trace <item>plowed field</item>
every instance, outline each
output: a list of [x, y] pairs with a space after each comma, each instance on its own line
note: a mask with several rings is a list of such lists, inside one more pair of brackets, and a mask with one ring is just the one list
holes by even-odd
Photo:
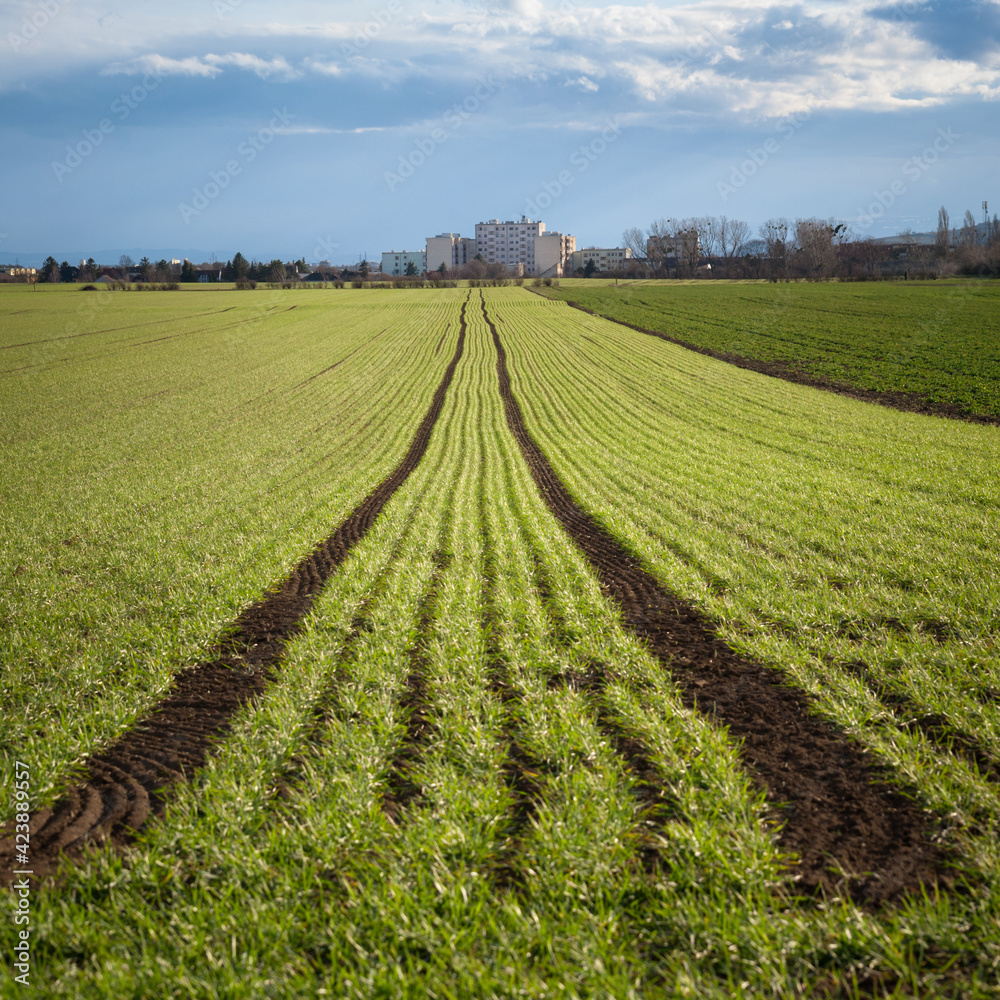
[[[27, 862], [17, 858], [14, 794], [5, 795], [0, 880], [31, 865], [31, 984], [45, 996], [644, 997], [996, 997], [1000, 991], [1000, 658], [997, 640], [1000, 439], [995, 428], [900, 413], [745, 371], [516, 289], [133, 295], [107, 293], [85, 317], [66, 293], [0, 300], [0, 389], [4, 405], [2, 729], [6, 789], [20, 760], [30, 771]], [[18, 930], [9, 918], [0, 933], [9, 954]], [[1, 995], [24, 990], [8, 976]]]

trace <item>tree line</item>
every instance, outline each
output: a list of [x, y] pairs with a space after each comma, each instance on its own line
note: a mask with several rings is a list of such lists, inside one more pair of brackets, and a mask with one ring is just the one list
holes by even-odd
[[713, 216], [655, 219], [646, 230], [634, 226], [623, 233], [623, 245], [632, 251], [633, 259], [626, 265], [627, 271], [684, 277], [767, 278], [774, 280], [797, 278], [820, 280], [832, 278], [869, 279], [912, 270], [919, 275], [1000, 273], [1000, 222], [996, 215], [977, 225], [971, 211], [966, 211], [961, 228], [951, 228], [947, 209], [940, 208], [934, 243], [922, 242], [913, 232], [904, 232], [889, 244], [855, 233], [847, 223], [831, 218], [770, 218], [755, 230], [744, 220]]

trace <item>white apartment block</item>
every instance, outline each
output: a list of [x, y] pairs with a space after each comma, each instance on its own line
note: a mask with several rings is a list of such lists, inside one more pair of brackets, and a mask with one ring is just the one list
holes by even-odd
[[568, 257], [575, 248], [575, 237], [546, 232], [545, 223], [531, 220], [523, 215], [519, 221], [494, 219], [476, 224], [476, 251], [486, 263], [501, 263], [514, 272], [534, 276], [560, 276], [568, 263]]
[[535, 238], [534, 264], [533, 277], [560, 277], [565, 273], [569, 273], [569, 265], [575, 250], [575, 237], [557, 232], [546, 232]]
[[578, 269], [585, 269], [589, 260], [593, 260], [597, 270], [602, 272], [620, 270], [631, 256], [631, 248], [599, 248], [591, 247], [573, 252], [571, 263], [571, 272], [575, 273]]
[[422, 275], [426, 271], [427, 265], [426, 251], [403, 251], [399, 252], [393, 251], [381, 253], [381, 273], [397, 276], [406, 275], [407, 265], [412, 262], [418, 275]]
[[479, 255], [486, 264], [502, 264], [513, 274], [543, 277], [561, 276], [569, 271], [570, 259], [575, 249], [575, 237], [555, 232], [546, 232], [545, 223], [531, 220], [522, 215], [520, 221], [492, 219], [475, 225], [475, 238], [465, 238], [456, 233], [446, 233], [426, 239], [426, 258], [428, 271], [437, 270], [443, 262], [448, 269], [471, 262]]
[[534, 222], [522, 216], [520, 222], [493, 220], [477, 223], [475, 227], [476, 250], [486, 263], [501, 263], [514, 270], [518, 270], [518, 264], [527, 275], [535, 275], [535, 239], [545, 231], [545, 224], [541, 222]]
[[474, 259], [476, 252], [475, 240], [466, 237], [462, 237], [456, 233], [444, 233], [426, 239], [425, 258], [428, 272], [438, 271], [443, 263], [447, 269], [457, 268]]

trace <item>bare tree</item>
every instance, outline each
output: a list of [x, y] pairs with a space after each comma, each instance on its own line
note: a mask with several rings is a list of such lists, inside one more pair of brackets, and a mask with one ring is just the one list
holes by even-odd
[[825, 220], [812, 218], [808, 219], [797, 219], [795, 225], [795, 241], [798, 251], [798, 256], [807, 277], [818, 279], [832, 276], [838, 263], [838, 247], [847, 228], [845, 224], [838, 223], [833, 219]]
[[746, 245], [752, 237], [752, 231], [747, 221], [734, 219], [728, 221], [728, 237], [730, 252], [733, 257], [742, 255], [745, 251]]
[[622, 237], [623, 247], [631, 251], [632, 257], [637, 258], [646, 258], [646, 237], [644, 231], [637, 227], [631, 227], [623, 232]]
[[676, 256], [674, 241], [674, 232], [672, 220], [662, 218], [653, 221], [648, 229], [645, 250], [645, 254], [651, 268], [655, 270], [668, 267], [668, 259]]
[[935, 241], [936, 250], [939, 255], [943, 257], [947, 255], [951, 242], [949, 226], [949, 215], [945, 207], [941, 206], [938, 213], [938, 222]]
[[787, 276], [789, 249], [789, 232], [790, 226], [788, 220], [784, 218], [772, 218], [760, 226], [759, 234], [765, 245], [765, 251], [772, 280]]
[[712, 233], [711, 249], [722, 259], [726, 276], [731, 276], [734, 258], [741, 255], [744, 247], [750, 237], [750, 226], [742, 220], [730, 220], [723, 216], [711, 219]]
[[976, 222], [971, 210], [966, 210], [960, 235], [960, 242], [963, 247], [970, 247], [978, 244], [978, 231]]

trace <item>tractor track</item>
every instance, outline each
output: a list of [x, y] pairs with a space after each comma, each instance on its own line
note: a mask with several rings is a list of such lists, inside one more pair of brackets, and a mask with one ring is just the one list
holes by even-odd
[[779, 671], [739, 655], [719, 638], [713, 626], [700, 612], [667, 591], [621, 543], [577, 505], [529, 433], [511, 386], [504, 346], [481, 297], [482, 310], [497, 352], [497, 374], [508, 423], [546, 505], [590, 561], [605, 591], [621, 609], [623, 624], [643, 641], [678, 683], [685, 704], [727, 727], [755, 781], [763, 788], [781, 826], [780, 845], [801, 858], [791, 871], [797, 887], [806, 892], [848, 896], [872, 908], [930, 884], [949, 882], [946, 851], [929, 838], [934, 818], [902, 790], [891, 785], [872, 756], [837, 727], [813, 714], [813, 700]]
[[[289, 640], [301, 630], [302, 621], [328, 579], [368, 531], [390, 498], [418, 465], [425, 452], [464, 348], [466, 300], [462, 305], [457, 347], [407, 452], [395, 470], [366, 497], [330, 536], [303, 559], [282, 584], [244, 611], [228, 629], [214, 661], [183, 670], [175, 678], [171, 692], [112, 745], [84, 762], [81, 777], [52, 807], [35, 811], [29, 820], [31, 868], [36, 879], [54, 873], [62, 855], [78, 858], [89, 844], [109, 842], [120, 847], [129, 844], [150, 815], [164, 811], [166, 787], [189, 776], [207, 761], [215, 746], [227, 734], [234, 713], [259, 698], [268, 685]], [[14, 823], [0, 827], [0, 884], [9, 884], [14, 879], [15, 839]]]

